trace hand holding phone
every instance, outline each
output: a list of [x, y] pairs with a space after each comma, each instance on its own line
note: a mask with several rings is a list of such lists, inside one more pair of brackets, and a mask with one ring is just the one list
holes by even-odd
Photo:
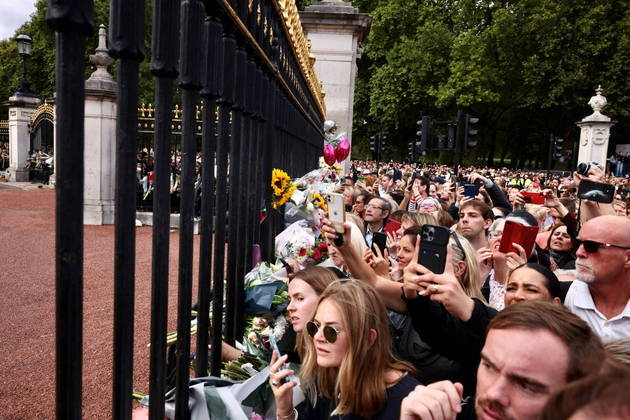
[[377, 246], [380, 251], [383, 256], [386, 249], [387, 235], [387, 234], [383, 232], [374, 232], [372, 235], [372, 245], [373, 251]]
[[344, 225], [345, 221], [345, 208], [342, 194], [334, 193], [330, 193], [328, 196], [328, 210], [329, 218], [338, 234], [343, 234], [345, 231]]
[[520, 194], [522, 195], [525, 202], [525, 203], [530, 204], [534, 204], [543, 205], [545, 202], [545, 198], [543, 194], [542, 193], [530, 192], [521, 192]]
[[[274, 351], [275, 351], [279, 360], [282, 356], [278, 347], [276, 339], [274, 334], [270, 332], [269, 337], [269, 342], [273, 352]], [[285, 377], [280, 380], [281, 383], [285, 383], [289, 381], [289, 377]], [[286, 364], [283, 364], [280, 368], [279, 370], [283, 370], [287, 368]]]
[[603, 203], [609, 203], [613, 202], [615, 189], [613, 185], [611, 184], [602, 183], [589, 180], [581, 180], [578, 191], [578, 198]]
[[464, 187], [464, 195], [465, 197], [474, 198], [476, 197], [478, 193], [478, 189], [477, 185], [473, 184], [465, 184]]
[[430, 225], [423, 225], [421, 233], [421, 241], [418, 259], [418, 263], [430, 270], [435, 274], [442, 274], [445, 270], [447, 247], [450, 237], [450, 231], [445, 227]]

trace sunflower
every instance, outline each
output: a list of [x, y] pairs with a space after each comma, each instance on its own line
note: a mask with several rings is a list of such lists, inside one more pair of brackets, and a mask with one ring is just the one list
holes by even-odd
[[291, 179], [286, 172], [279, 169], [273, 169], [272, 174], [272, 180], [271, 185], [273, 189], [274, 195], [279, 197], [283, 195], [288, 186], [291, 185]]
[[327, 212], [327, 207], [325, 199], [318, 193], [314, 193], [312, 196], [313, 200], [313, 204], [317, 207], [321, 209], [325, 212]]

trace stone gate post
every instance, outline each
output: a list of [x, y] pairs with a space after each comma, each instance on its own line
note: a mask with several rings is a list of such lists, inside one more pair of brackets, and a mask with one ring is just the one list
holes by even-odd
[[30, 141], [29, 123], [32, 115], [41, 102], [37, 97], [21, 95], [16, 94], [3, 104], [9, 108], [9, 152], [10, 158], [9, 167], [7, 171], [9, 181], [18, 182], [24, 182], [29, 181], [29, 173], [25, 166], [29, 157]]
[[[338, 126], [338, 132], [346, 132], [351, 143], [352, 131], [354, 88], [357, 69], [357, 60], [361, 58], [363, 49], [361, 43], [367, 36], [371, 22], [370, 15], [362, 14], [348, 2], [340, 0], [316, 1], [300, 13], [300, 19], [307, 38], [311, 40], [311, 52], [315, 58], [315, 67], [318, 78], [322, 81], [324, 90], [326, 94], [325, 101], [327, 112], [326, 119], [335, 121]], [[344, 172], [348, 172], [350, 156], [343, 163]]]
[[578, 163], [585, 162], [597, 162], [602, 168], [606, 168], [607, 151], [610, 134], [610, 128], [617, 122], [611, 120], [611, 118], [602, 114], [601, 111], [606, 105], [607, 101], [605, 97], [601, 95], [603, 90], [600, 85], [596, 90], [596, 95], [591, 98], [588, 103], [593, 109], [593, 113], [575, 124], [581, 129], [579, 144]]
[[99, 34], [99, 42], [94, 55], [90, 55], [90, 62], [98, 67], [85, 83], [85, 147], [84, 151], [85, 169], [84, 200], [84, 224], [93, 225], [114, 224], [115, 150], [116, 120], [117, 107], [116, 96], [117, 84], [106, 69], [114, 60], [107, 54], [105, 25], [100, 25]]

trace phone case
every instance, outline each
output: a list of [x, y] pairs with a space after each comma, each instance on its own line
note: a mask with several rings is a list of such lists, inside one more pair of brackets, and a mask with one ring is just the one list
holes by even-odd
[[343, 225], [345, 221], [345, 208], [343, 200], [343, 195], [336, 193], [330, 193], [328, 196], [328, 210], [329, 220], [332, 222], [335, 229], [338, 233], [343, 233], [345, 229], [344, 229]]
[[512, 244], [512, 243], [516, 243], [523, 247], [528, 257], [531, 253], [539, 230], [538, 226], [525, 226], [509, 220], [505, 222], [505, 224], [501, 240], [499, 247], [499, 251], [505, 253], [514, 252], [518, 254], [518, 252]]
[[464, 196], [467, 197], [471, 197], [473, 198], [477, 196], [478, 192], [477, 186], [474, 184], [465, 184], [464, 187]]
[[395, 220], [391, 219], [390, 219], [384, 228], [384, 232], [390, 232], [394, 233], [400, 229], [401, 225], [401, 223]]
[[445, 268], [447, 247], [450, 237], [450, 231], [445, 227], [430, 225], [423, 225], [421, 233], [421, 241], [418, 259], [418, 263], [422, 265], [431, 271], [436, 274], [442, 274]]
[[615, 187], [610, 184], [603, 183], [587, 180], [580, 181], [578, 192], [578, 198], [585, 199], [601, 203], [610, 203], [614, 200]]
[[385, 233], [381, 232], [374, 232], [372, 238], [372, 248], [376, 247], [377, 246], [380, 250], [382, 255], [384, 252], [386, 248], [387, 235]]
[[523, 197], [526, 203], [534, 204], [538, 204], [540, 205], [544, 204], [545, 200], [544, 196], [540, 193], [526, 192], [520, 192]]

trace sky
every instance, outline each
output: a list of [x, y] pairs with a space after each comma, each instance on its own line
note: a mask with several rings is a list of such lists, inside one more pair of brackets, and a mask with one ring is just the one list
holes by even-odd
[[35, 11], [35, 6], [36, 0], [0, 0], [0, 39], [6, 39], [12, 37], [16, 29], [19, 27], [29, 19], [29, 15]]

